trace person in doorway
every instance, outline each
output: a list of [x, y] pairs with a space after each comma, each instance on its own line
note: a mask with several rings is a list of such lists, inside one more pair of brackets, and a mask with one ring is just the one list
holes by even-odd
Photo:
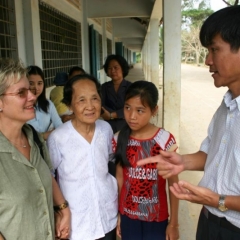
[[[84, 69], [78, 66], [74, 66], [72, 67], [71, 67], [68, 74], [68, 78], [69, 80], [73, 77], [77, 75], [85, 74], [85, 73]], [[65, 122], [73, 119], [74, 117], [74, 112], [73, 114], [70, 110], [68, 113], [69, 114], [63, 114], [65, 115], [61, 116], [62, 121]], [[61, 104], [65, 105], [66, 109], [68, 107], [64, 104], [63, 103]], [[63, 97], [63, 92], [62, 94], [62, 99]]]
[[130, 86], [131, 82], [124, 79], [128, 74], [129, 70], [128, 62], [121, 56], [119, 55], [109, 55], [105, 61], [104, 68], [105, 72], [110, 79], [111, 77], [111, 81], [102, 84], [102, 106], [103, 112], [100, 116], [110, 124], [112, 128], [114, 133], [119, 132], [126, 123], [123, 112], [124, 100], [127, 88]]
[[26, 122], [35, 117], [35, 110], [34, 105], [37, 97], [31, 92], [28, 79], [26, 75], [27, 71], [22, 62], [11, 59], [0, 59], [0, 174], [1, 178], [0, 185], [0, 239], [4, 239], [8, 240], [15, 239], [36, 239], [55, 240], [54, 223], [54, 208], [60, 210], [56, 215], [56, 232], [58, 237], [65, 239], [69, 237], [70, 231], [70, 213], [68, 205], [51, 173], [52, 167], [46, 145], [40, 135], [38, 136], [41, 143], [41, 150], [35, 141], [33, 130]]
[[97, 79], [89, 75], [76, 75], [68, 81], [64, 88], [64, 96], [63, 101], [73, 112], [75, 116], [72, 120], [65, 123], [54, 131], [48, 138], [47, 143], [54, 168], [58, 173], [58, 182], [64, 196], [68, 199], [70, 208], [72, 215], [72, 232], [70, 238], [72, 240], [91, 240], [95, 239], [112, 240], [116, 240], [117, 206], [118, 201], [117, 194], [117, 183], [115, 178], [108, 173], [108, 163], [113, 157], [111, 141], [113, 137], [113, 133], [109, 124], [104, 121], [99, 119], [101, 110], [101, 100], [100, 85]]
[[30, 89], [35, 92], [37, 98], [36, 101], [35, 106], [36, 110], [36, 114], [35, 118], [28, 121], [28, 124], [32, 125], [36, 130], [37, 132], [41, 133], [43, 138], [46, 140], [51, 132], [62, 124], [61, 118], [60, 118], [56, 109], [52, 101], [47, 99], [46, 97], [45, 88], [44, 75], [42, 69], [37, 66], [32, 65], [27, 68], [28, 70], [28, 78], [30, 85]]
[[[178, 199], [170, 192], [170, 218], [168, 222], [168, 209], [166, 189], [166, 180], [159, 176], [156, 168], [156, 164], [147, 164], [142, 167], [137, 167], [137, 162], [142, 158], [159, 154], [159, 150], [168, 151], [176, 151], [177, 147], [176, 142], [173, 135], [165, 130], [150, 123], [151, 118], [157, 114], [158, 108], [158, 91], [156, 87], [153, 83], [145, 81], [135, 81], [128, 89], [126, 93], [124, 109], [124, 117], [128, 125], [119, 131], [121, 132], [116, 133], [113, 140], [113, 150], [117, 153], [115, 154], [117, 167], [116, 177], [118, 182], [119, 196], [119, 208], [120, 216], [118, 220], [117, 233], [124, 240], [176, 240], [179, 238], [178, 221]], [[178, 177], [174, 176], [168, 179], [168, 185], [171, 186], [178, 181]]]
[[208, 65], [216, 87], [227, 87], [228, 89], [221, 104], [214, 115], [208, 129], [208, 135], [202, 143], [199, 151], [191, 154], [181, 155], [174, 153], [160, 151], [160, 155], [139, 161], [139, 165], [158, 162], [157, 166], [159, 174], [166, 178], [170, 177], [185, 170], [201, 170], [205, 172], [198, 186], [194, 186], [188, 182], [182, 181], [171, 187], [171, 191], [177, 198], [204, 205], [203, 206], [199, 219], [196, 237], [197, 240], [239, 240], [240, 238], [240, 164], [240, 117], [240, 28], [240, 6], [232, 6], [220, 10], [214, 13], [207, 18], [203, 24], [200, 31], [200, 40], [203, 46], [208, 49], [208, 55], [206, 59], [206, 65]]
[[68, 78], [71, 79], [73, 77], [77, 75], [86, 74], [85, 70], [82, 68], [78, 66], [74, 66], [69, 69]]
[[64, 72], [58, 72], [55, 77], [54, 80], [54, 84], [57, 86], [51, 90], [50, 95], [50, 99], [54, 104], [58, 113], [61, 118], [62, 122], [65, 122], [71, 119], [70, 115], [72, 115], [72, 113], [66, 105], [62, 103], [63, 95], [63, 90], [64, 86], [68, 80], [68, 74]]

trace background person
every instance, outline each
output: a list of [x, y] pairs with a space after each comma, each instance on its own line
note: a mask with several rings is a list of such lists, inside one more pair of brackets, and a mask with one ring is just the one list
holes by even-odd
[[30, 84], [30, 88], [35, 90], [36, 92], [36, 97], [37, 97], [35, 105], [36, 110], [35, 114], [35, 118], [28, 121], [28, 124], [32, 125], [35, 129], [37, 132], [41, 133], [43, 138], [46, 140], [51, 132], [62, 124], [61, 118], [60, 118], [54, 105], [51, 100], [46, 99], [44, 76], [42, 69], [37, 66], [32, 66], [27, 67], [28, 71], [28, 79]]
[[64, 86], [68, 80], [68, 74], [64, 72], [58, 72], [55, 77], [54, 80], [54, 84], [57, 86], [51, 90], [50, 95], [50, 100], [53, 102], [56, 109], [63, 122], [64, 122], [64, 119], [65, 115], [69, 115], [72, 114], [72, 110], [71, 112], [66, 105], [62, 103], [63, 95], [63, 90]]
[[[54, 224], [53, 201], [55, 205], [62, 205], [65, 201], [55, 180], [51, 174], [52, 167], [44, 140], [39, 136], [42, 143], [43, 159], [39, 149], [33, 137], [33, 133], [31, 127], [24, 123], [35, 117], [35, 112], [34, 105], [37, 97], [29, 90], [29, 82], [26, 76], [27, 71], [21, 62], [10, 59], [0, 59], [0, 174], [1, 178], [0, 185], [0, 231], [3, 237], [8, 240], [15, 239], [40, 239], [51, 240], [55, 239]], [[56, 231], [58, 236], [62, 238], [68, 238], [70, 231], [70, 215], [69, 208], [65, 205], [60, 214], [56, 214]]]
[[112, 128], [114, 133], [119, 132], [126, 123], [123, 112], [124, 100], [127, 88], [130, 86], [131, 82], [124, 79], [128, 74], [129, 70], [128, 62], [121, 56], [119, 55], [109, 55], [106, 60], [104, 65], [104, 69], [107, 76], [111, 78], [111, 81], [102, 84], [102, 108], [104, 111], [100, 116], [110, 124]]
[[240, 12], [240, 6], [234, 6], [222, 9], [214, 13], [207, 18], [202, 27], [200, 33], [200, 38], [202, 45], [208, 49], [208, 55], [206, 59], [206, 65], [208, 65], [216, 87], [228, 87], [228, 91], [224, 96], [223, 100], [213, 117], [208, 129], [208, 135], [202, 143], [199, 151], [193, 154], [181, 155], [174, 153], [160, 152], [160, 155], [150, 159], [142, 160], [140, 164], [144, 164], [154, 162], [158, 162], [157, 167], [160, 175], [166, 178], [185, 170], [204, 170], [204, 174], [198, 186], [194, 186], [189, 183], [182, 181], [171, 187], [171, 191], [180, 199], [204, 205], [199, 218], [196, 240], [211, 240], [215, 239], [228, 240], [236, 240], [240, 239], [240, 186], [239, 182], [240, 176], [240, 153], [239, 149], [240, 143], [240, 121], [239, 117], [240, 111]]
[[71, 79], [73, 77], [77, 75], [86, 74], [85, 70], [82, 68], [78, 66], [74, 66], [69, 69], [68, 78]]
[[[124, 109], [124, 114], [127, 125], [114, 136], [113, 146], [116, 151], [116, 156], [117, 170], [116, 177], [118, 181], [119, 193], [119, 207], [120, 217], [118, 222], [117, 233], [124, 240], [137, 240], [141, 239], [148, 240], [176, 240], [179, 238], [178, 223], [178, 200], [170, 191], [170, 219], [168, 222], [168, 208], [166, 190], [166, 180], [159, 176], [156, 168], [156, 164], [147, 164], [142, 167], [137, 167], [136, 164], [140, 159], [150, 156], [154, 156], [158, 154], [160, 149], [167, 151], [176, 151], [177, 146], [173, 135], [165, 130], [150, 123], [151, 118], [157, 114], [158, 108], [158, 90], [153, 83], [145, 81], [135, 81], [128, 89], [126, 93]], [[168, 179], [168, 185], [172, 186], [174, 182], [178, 182], [178, 177], [174, 176]]]
[[95, 239], [112, 240], [116, 240], [117, 206], [117, 180], [108, 173], [108, 163], [113, 157], [111, 141], [113, 136], [112, 130], [109, 124], [102, 120], [99, 120], [101, 110], [100, 85], [96, 79], [89, 75], [77, 75], [69, 80], [64, 88], [64, 97], [63, 101], [73, 112], [75, 116], [72, 120], [67, 122], [52, 132], [47, 141], [51, 159], [54, 167], [58, 171], [59, 185], [64, 195], [68, 200], [72, 215], [72, 227], [71, 240], [80, 240]]
[[[68, 79], [70, 79], [75, 76], [81, 74], [85, 74], [85, 73], [84, 69], [78, 66], [74, 66], [70, 68], [68, 76]], [[65, 122], [70, 120], [74, 118], [74, 113], [70, 113], [72, 114], [66, 114], [61, 117], [62, 121]], [[67, 107], [66, 104], [65, 107]]]

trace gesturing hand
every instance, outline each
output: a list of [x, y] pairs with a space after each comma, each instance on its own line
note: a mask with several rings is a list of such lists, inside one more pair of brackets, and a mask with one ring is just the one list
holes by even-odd
[[159, 176], [160, 174], [165, 179], [178, 174], [184, 170], [184, 166], [182, 158], [183, 157], [175, 152], [160, 151], [160, 154], [153, 157], [146, 158], [139, 161], [137, 163], [138, 166], [144, 165], [150, 163], [157, 163], [157, 168]]
[[187, 182], [183, 181], [179, 181], [178, 183], [174, 183], [171, 187], [170, 185], [170, 190], [178, 199], [190, 201], [190, 202], [215, 207], [219, 206], [218, 205], [218, 203], [219, 195], [216, 193], [207, 188], [202, 187], [198, 186], [195, 186]]

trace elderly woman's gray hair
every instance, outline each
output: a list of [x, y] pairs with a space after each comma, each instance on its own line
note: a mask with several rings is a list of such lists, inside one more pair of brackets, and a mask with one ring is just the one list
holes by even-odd
[[23, 77], [26, 77], [27, 73], [27, 69], [24, 66], [23, 62], [20, 60], [16, 60], [8, 58], [1, 58], [0, 61], [0, 95], [1, 95], [5, 92], [7, 88], [16, 83]]

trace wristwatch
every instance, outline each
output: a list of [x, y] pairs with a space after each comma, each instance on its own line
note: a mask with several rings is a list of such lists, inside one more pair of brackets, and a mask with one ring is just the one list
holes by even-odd
[[111, 120], [115, 118], [112, 117], [112, 113], [110, 113], [110, 118]]
[[68, 207], [69, 206], [68, 201], [65, 200], [65, 202], [59, 205], [55, 206], [54, 207], [54, 212], [58, 212]]
[[228, 209], [225, 205], [225, 197], [227, 196], [223, 195], [220, 195], [219, 200], [218, 209], [223, 212], [227, 211]]

